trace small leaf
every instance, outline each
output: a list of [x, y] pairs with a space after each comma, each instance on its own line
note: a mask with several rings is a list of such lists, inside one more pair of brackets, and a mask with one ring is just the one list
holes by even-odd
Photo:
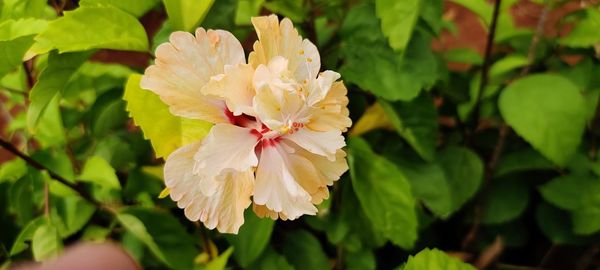
[[169, 264], [164, 255], [154, 240], [152, 236], [148, 232], [146, 228], [142, 222], [136, 217], [130, 214], [125, 214], [121, 213], [117, 215], [117, 219], [122, 226], [129, 232], [146, 245], [149, 249], [160, 261], [169, 266]]
[[439, 152], [437, 156], [437, 163], [441, 166], [444, 171], [446, 179], [449, 184], [452, 196], [452, 212], [457, 210], [476, 193], [483, 179], [483, 163], [477, 155], [468, 149], [459, 147], [451, 146]]
[[502, 93], [499, 100], [499, 108], [505, 121], [521, 136], [545, 156], [557, 164], [564, 166], [575, 152], [579, 144], [586, 125], [587, 112], [585, 108], [585, 100], [575, 85], [567, 79], [558, 75], [541, 74], [527, 76], [516, 81], [509, 85]]
[[581, 236], [575, 235], [572, 231], [572, 223], [567, 212], [555, 208], [545, 203], [540, 203], [538, 207], [537, 206], [536, 217], [537, 223], [541, 230], [541, 232], [555, 244], [580, 244], [585, 242], [585, 238]]
[[401, 1], [389, 0], [376, 0], [375, 3], [377, 16], [381, 19], [381, 27], [382, 31], [389, 40], [390, 46], [396, 50], [403, 51], [407, 46], [412, 34], [413, 29], [419, 16], [421, 0], [405, 0]]
[[495, 177], [500, 177], [508, 174], [525, 171], [536, 170], [549, 170], [554, 168], [554, 165], [549, 160], [545, 158], [539, 153], [532, 149], [527, 149], [525, 150], [517, 151], [506, 155], [501, 157], [499, 162], [495, 171]]
[[207, 270], [225, 270], [228, 260], [232, 253], [233, 253], [234, 249], [233, 247], [229, 247], [228, 249], [216, 258], [206, 265], [204, 269]]
[[71, 11], [66, 11], [63, 16], [49, 23], [47, 29], [39, 34], [35, 39], [42, 48], [57, 48], [61, 53], [65, 52], [82, 51], [101, 48], [106, 49], [138, 51], [148, 51], [148, 39], [144, 29], [140, 22], [132, 15], [113, 6], [108, 5], [106, 6], [84, 6]]
[[527, 207], [529, 196], [529, 191], [525, 179], [520, 179], [498, 179], [492, 182], [489, 188], [489, 193], [485, 196], [486, 199], [484, 204], [485, 210], [483, 211], [482, 224], [496, 224], [508, 222], [513, 220], [523, 213]]
[[96, 156], [92, 156], [87, 160], [85, 164], [82, 172], [79, 178], [82, 181], [91, 183], [107, 188], [120, 190], [121, 188], [120, 183], [115, 171], [107, 161], [100, 157]]
[[415, 206], [415, 201], [411, 192], [411, 187], [400, 170], [392, 163], [386, 159], [373, 153], [368, 144], [363, 139], [356, 137], [349, 140], [350, 151], [349, 160], [352, 185], [364, 212], [374, 225], [374, 229], [380, 232], [395, 244], [407, 249], [412, 247], [417, 238], [417, 220]]
[[328, 259], [327, 258], [318, 239], [314, 236], [306, 231], [302, 230], [297, 230], [286, 233], [286, 237], [283, 248], [283, 252], [290, 263], [296, 269], [329, 269]]
[[524, 56], [518, 55], [509, 55], [499, 60], [492, 65], [490, 69], [489, 74], [490, 78], [495, 78], [500, 76], [514, 69], [526, 66], [529, 62], [528, 58]]
[[417, 254], [409, 257], [407, 261], [402, 270], [434, 270], [441, 269], [464, 270], [475, 270], [476, 268], [468, 264], [461, 261], [457, 258], [452, 257], [441, 251], [436, 249], [424, 249]]
[[367, 132], [381, 128], [393, 131], [394, 127], [380, 104], [376, 102], [372, 105], [366, 109], [364, 113], [355, 124], [353, 124], [352, 128], [349, 133], [352, 136], [358, 136]]
[[171, 114], [167, 106], [162, 102], [158, 96], [149, 91], [141, 89], [139, 85], [141, 77], [139, 74], [132, 74], [128, 80], [125, 89], [124, 98], [127, 102], [126, 108], [130, 115], [134, 120], [135, 124], [141, 127], [145, 138], [149, 139], [155, 151], [157, 157], [167, 157], [171, 152], [184, 145], [201, 140], [208, 132], [213, 125], [208, 122], [177, 117]]
[[600, 10], [594, 7], [590, 7], [585, 9], [585, 17], [581, 20], [575, 24], [573, 30], [569, 32], [566, 36], [560, 38], [558, 43], [571, 47], [590, 47], [600, 43], [600, 31], [597, 30], [600, 28]]
[[160, 192], [160, 193], [158, 197], [160, 199], [166, 198], [170, 193], [170, 189], [166, 187]]
[[51, 219], [53, 220], [61, 238], [66, 238], [80, 231], [88, 222], [90, 220], [96, 209], [94, 206], [81, 198], [77, 196], [63, 196], [65, 197], [51, 196]]
[[250, 25], [251, 23], [250, 18], [258, 15], [265, 0], [238, 0], [235, 15], [235, 25]]
[[269, 218], [259, 218], [251, 211], [245, 211], [244, 224], [240, 229], [237, 235], [226, 235], [226, 238], [230, 244], [234, 247], [235, 251], [234, 256], [240, 265], [240, 266], [245, 267], [249, 265], [261, 254], [268, 244], [275, 224], [275, 221]]
[[62, 250], [62, 241], [59, 235], [57, 228], [50, 223], [46, 222], [37, 228], [34, 233], [32, 239], [32, 252], [35, 260], [40, 261], [47, 260], [58, 256]]
[[247, 269], [252, 270], [294, 270], [294, 267], [289, 264], [285, 257], [275, 251], [271, 247], [267, 247], [267, 248], [260, 257], [251, 264]]
[[432, 99], [427, 94], [422, 94], [417, 98], [409, 102], [405, 102], [399, 101], [392, 104], [380, 99], [380, 103], [399, 135], [406, 140], [419, 155], [425, 160], [429, 161], [433, 160], [437, 141], [438, 130], [437, 119], [437, 113]]
[[64, 89], [68, 82], [75, 72], [87, 59], [90, 56], [91, 52], [71, 53], [59, 54], [55, 52], [51, 52], [48, 58], [48, 65], [41, 73], [36, 83], [30, 92], [29, 97], [30, 103], [27, 112], [27, 125], [30, 131], [35, 131], [38, 122], [44, 111], [55, 95]]
[[27, 249], [30, 246], [24, 242], [31, 240], [36, 230], [42, 225], [46, 224], [47, 220], [43, 217], [39, 217], [29, 221], [26, 226], [24, 226], [17, 236], [13, 244], [9, 254], [12, 256], [16, 255]]
[[201, 23], [214, 2], [214, 0], [204, 0], [200, 1], [192, 0], [163, 0], [169, 19], [169, 21], [174, 30], [192, 31], [194, 27]]
[[345, 269], [352, 270], [376, 270], [376, 258], [371, 250], [362, 250], [358, 252], [350, 252], [344, 255], [346, 267]]

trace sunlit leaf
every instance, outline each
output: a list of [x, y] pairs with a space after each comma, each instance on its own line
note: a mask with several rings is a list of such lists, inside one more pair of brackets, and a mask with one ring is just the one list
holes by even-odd
[[135, 16], [136, 17], [140, 17], [157, 5], [161, 0], [81, 0], [79, 3], [80, 6], [93, 6], [112, 5]]
[[171, 114], [167, 106], [162, 102], [158, 96], [151, 92], [140, 88], [139, 83], [142, 76], [135, 74], [130, 76], [125, 88], [124, 98], [127, 102], [127, 109], [130, 115], [134, 120], [135, 124], [141, 127], [145, 138], [149, 139], [155, 151], [157, 157], [166, 157], [174, 150], [182, 146], [202, 139], [208, 132], [212, 124], [202, 121], [183, 118], [178, 117]]
[[174, 30], [192, 31], [203, 19], [213, 4], [214, 0], [203, 0], [199, 1], [195, 0], [163, 0], [169, 19], [169, 21]]
[[382, 31], [389, 40], [389, 43], [394, 50], [402, 51], [406, 48], [412, 34], [413, 29], [419, 16], [421, 0], [406, 0], [402, 1], [388, 0], [376, 0], [375, 4], [377, 16], [381, 19], [381, 25]]
[[571, 31], [565, 36], [560, 38], [559, 41], [561, 44], [572, 47], [589, 47], [600, 43], [600, 31], [597, 30], [600, 28], [600, 10], [594, 7], [590, 7], [585, 9], [585, 16], [583, 19], [576, 23], [572, 31]]
[[121, 186], [115, 171], [110, 165], [107, 161], [100, 157], [92, 156], [86, 161], [79, 179], [81, 181], [92, 183], [104, 187], [114, 189], [121, 189]]
[[62, 250], [62, 241], [59, 235], [57, 228], [48, 221], [46, 223], [39, 226], [35, 231], [32, 238], [32, 251], [35, 261], [41, 261], [46, 260], [57, 257]]
[[499, 100], [499, 109], [506, 122], [521, 136], [546, 157], [559, 165], [565, 165], [576, 150], [581, 141], [581, 137], [585, 129], [587, 114], [585, 107], [585, 100], [575, 85], [563, 77], [556, 75], [541, 74], [524, 77], [510, 84], [502, 93]]
[[82, 51], [101, 48], [106, 49], [141, 51], [148, 51], [148, 40], [144, 28], [134, 16], [113, 6], [106, 5], [104, 6], [84, 6], [71, 11], [65, 11], [64, 16], [49, 23], [47, 29], [39, 34], [35, 39], [39, 43], [42, 48], [57, 48], [61, 53], [65, 52]]

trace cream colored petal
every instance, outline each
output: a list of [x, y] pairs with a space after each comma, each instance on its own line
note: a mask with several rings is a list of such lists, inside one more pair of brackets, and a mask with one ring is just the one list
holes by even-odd
[[314, 104], [311, 109], [311, 119], [307, 125], [311, 130], [319, 131], [340, 130], [344, 133], [353, 124], [349, 116], [349, 111], [347, 107], [349, 101], [347, 97], [347, 90], [342, 81], [338, 82], [334, 82], [324, 99]]
[[[229, 171], [220, 181], [208, 180], [192, 173], [195, 162], [193, 157], [200, 147], [200, 143], [193, 143], [180, 148], [174, 152], [168, 157], [164, 167], [165, 183], [170, 190], [170, 197], [177, 202], [178, 207], [183, 208], [187, 218], [193, 221], [200, 220], [210, 229], [216, 228], [222, 233], [236, 233], [244, 221], [243, 212], [250, 205], [254, 178], [252, 170], [241, 172]], [[215, 190], [211, 196], [206, 196], [201, 190], [206, 183], [213, 185]]]
[[317, 103], [322, 101], [326, 97], [332, 86], [334, 82], [342, 76], [339, 73], [328, 70], [321, 73], [316, 80], [312, 81], [311, 82], [308, 88], [308, 92], [307, 102], [310, 107]]
[[228, 109], [236, 116], [243, 114], [254, 116], [254, 112], [252, 108], [252, 103], [255, 92], [252, 83], [254, 69], [250, 66], [246, 64], [240, 64], [233, 66], [226, 66], [224, 74], [213, 76], [207, 84], [202, 89], [202, 93], [206, 95], [211, 95], [225, 99]]
[[259, 40], [254, 43], [254, 51], [249, 54], [249, 63], [256, 68], [261, 64], [267, 65], [271, 59], [277, 56], [281, 56], [289, 60], [289, 70], [297, 81], [301, 83], [307, 80], [315, 79], [320, 68], [320, 57], [316, 46], [307, 40], [303, 40], [289, 19], [285, 18], [280, 23], [276, 15], [269, 15], [271, 16], [255, 17], [251, 19], [258, 36]]
[[282, 137], [284, 140], [288, 140], [294, 143], [308, 151], [315, 154], [327, 157], [330, 160], [335, 160], [337, 150], [340, 149], [346, 145], [340, 130], [333, 130], [321, 132], [319, 131], [313, 131], [306, 128], [302, 128], [295, 132], [286, 135]]
[[231, 33], [220, 30], [206, 32], [202, 27], [196, 30], [196, 36], [186, 32], [174, 32], [170, 37], [170, 42], [162, 44], [157, 47], [155, 64], [147, 68], [141, 80], [141, 87], [157, 94], [169, 107], [173, 114], [189, 118], [200, 119], [215, 123], [229, 121], [224, 112], [225, 105], [222, 101], [202, 95], [201, 90], [211, 77], [223, 73], [225, 65], [233, 65], [245, 63], [243, 50], [240, 43]]
[[254, 149], [259, 139], [258, 135], [251, 129], [241, 127], [228, 124], [217, 124], [211, 128], [209, 133], [203, 141], [199, 151], [195, 154], [194, 158], [197, 162], [194, 171], [211, 179], [220, 175], [223, 171], [228, 169], [243, 172], [257, 165], [258, 161]]
[[311, 197], [311, 203], [316, 204], [321, 203], [323, 199], [328, 197], [327, 185], [328, 181], [323, 175], [318, 172], [314, 164], [309, 160], [302, 156], [295, 154], [289, 154], [285, 159], [286, 166], [289, 168], [291, 173], [298, 183]]
[[254, 203], [258, 205], [263, 205], [270, 210], [279, 214], [283, 214], [287, 219], [293, 220], [305, 214], [314, 215], [318, 211], [311, 202], [311, 197], [296, 181], [290, 170], [285, 164], [284, 159], [287, 154], [280, 146], [269, 144], [262, 147], [260, 161], [256, 173], [256, 177], [254, 195]]
[[217, 181], [219, 184], [216, 192], [211, 196], [205, 196], [201, 193], [197, 193], [193, 200], [185, 208], [184, 212], [187, 218], [193, 221], [198, 220], [204, 223], [207, 228], [212, 229], [216, 228], [220, 233], [231, 233], [236, 234], [241, 226], [244, 222], [244, 211], [251, 203], [251, 198], [254, 178], [252, 170], [244, 172], [236, 172], [232, 171], [228, 172], [222, 180]]
[[257, 94], [254, 98], [253, 107], [259, 119], [272, 130], [276, 130], [278, 131], [290, 126], [295, 122], [307, 122], [309, 118], [309, 110], [301, 96], [294, 92], [286, 91], [280, 91], [268, 87], [257, 89]]

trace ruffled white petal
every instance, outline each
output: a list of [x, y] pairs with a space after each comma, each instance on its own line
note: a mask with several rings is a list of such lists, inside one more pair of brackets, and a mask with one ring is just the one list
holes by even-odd
[[[252, 170], [241, 172], [230, 171], [217, 181], [207, 179], [192, 173], [195, 162], [193, 158], [201, 143], [193, 143], [180, 148], [169, 156], [164, 167], [165, 183], [170, 190], [171, 197], [184, 212], [187, 218], [193, 221], [199, 220], [211, 229], [215, 228], [224, 233], [237, 233], [244, 220], [243, 211], [250, 205], [254, 178]], [[201, 190], [206, 182], [215, 185], [215, 192], [210, 196], [206, 196]]]
[[202, 28], [198, 28], [195, 37], [188, 32], [175, 32], [170, 37], [170, 42], [162, 44], [157, 48], [155, 64], [147, 68], [140, 83], [142, 88], [147, 89], [157, 94], [169, 107], [173, 114], [184, 117], [203, 120], [216, 123], [229, 121], [225, 114], [225, 105], [223, 101], [205, 96], [201, 93], [201, 89], [213, 76], [224, 73], [224, 65], [235, 65], [245, 63], [244, 53], [240, 43], [230, 32], [219, 30], [212, 30], [206, 31]]
[[330, 160], [335, 160], [335, 155], [337, 150], [345, 146], [344, 138], [339, 130], [321, 131], [314, 131], [304, 128], [292, 133], [288, 134], [282, 137], [284, 140], [288, 140], [293, 142], [299, 146], [312, 153], [326, 157]]
[[206, 95], [210, 95], [222, 98], [226, 101], [227, 108], [236, 116], [243, 114], [254, 116], [254, 112], [252, 108], [252, 103], [255, 91], [252, 85], [252, 79], [254, 74], [254, 70], [251, 66], [244, 64], [234, 65], [236, 66], [225, 65], [225, 73], [211, 77], [210, 81], [202, 88], [202, 93]]
[[217, 124], [211, 128], [209, 133], [204, 140], [200, 149], [193, 157], [197, 162], [194, 171], [198, 174], [203, 175], [211, 179], [218, 176], [226, 169], [242, 172], [246, 171], [258, 164], [258, 160], [254, 150], [260, 136], [251, 129], [241, 127], [229, 124]]
[[282, 214], [288, 219], [293, 220], [305, 214], [311, 215], [315, 215], [317, 210], [311, 202], [311, 197], [300, 185], [296, 180], [290, 170], [286, 165], [284, 160], [288, 154], [283, 148], [276, 144], [269, 144], [262, 147], [260, 161], [256, 173], [256, 178], [254, 194], [254, 203], [258, 205], [263, 205], [270, 210]]

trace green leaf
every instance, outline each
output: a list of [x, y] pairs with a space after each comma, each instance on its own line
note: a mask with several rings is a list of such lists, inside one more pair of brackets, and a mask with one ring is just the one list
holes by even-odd
[[540, 187], [540, 191], [545, 200], [563, 209], [571, 211], [574, 228], [574, 232], [578, 234], [589, 234], [594, 233], [600, 230], [600, 179], [589, 175], [583, 175], [573, 174], [556, 178]]
[[14, 214], [16, 223], [23, 225], [29, 222], [35, 216], [41, 201], [40, 195], [43, 188], [43, 181], [42, 174], [39, 172], [31, 171], [13, 183], [8, 191], [8, 201], [13, 214]]
[[146, 139], [149, 139], [155, 151], [157, 157], [167, 157], [171, 152], [184, 145], [201, 140], [208, 132], [213, 125], [208, 122], [177, 117], [171, 114], [167, 106], [162, 102], [158, 96], [151, 92], [140, 88], [139, 84], [141, 77], [139, 74], [132, 74], [129, 78], [126, 84], [124, 98], [128, 103], [126, 108], [136, 125], [140, 126]]
[[[438, 67], [437, 61], [431, 50], [430, 45], [431, 39], [422, 32], [418, 31], [414, 32], [408, 46], [402, 55], [394, 51], [388, 44], [382, 33], [378, 31], [378, 23], [375, 17], [373, 7], [369, 5], [360, 5], [353, 8], [348, 14], [340, 32], [343, 39], [341, 46], [341, 52], [345, 59], [340, 71], [344, 78], [365, 90], [371, 92], [379, 97], [389, 100], [411, 100], [416, 97], [422, 89], [431, 87], [437, 81]], [[368, 72], [364, 70], [364, 66], [375, 67]]]
[[381, 29], [385, 36], [389, 39], [389, 43], [394, 50], [403, 51], [407, 46], [420, 13], [420, 0], [405, 0], [401, 1], [389, 0], [375, 0], [376, 14], [381, 20]]
[[575, 85], [567, 79], [558, 75], [540, 74], [527, 76], [516, 81], [509, 85], [502, 93], [499, 100], [499, 109], [506, 122], [522, 137], [546, 157], [559, 165], [565, 165], [577, 149], [586, 125], [587, 112], [585, 108], [585, 100]]
[[527, 206], [529, 198], [529, 190], [527, 186], [527, 182], [522, 179], [516, 178], [518, 179], [497, 179], [491, 183], [488, 193], [485, 198], [483, 216], [481, 220], [483, 224], [497, 224], [512, 221], [524, 212]]
[[96, 156], [92, 156], [87, 160], [85, 164], [82, 172], [79, 178], [80, 181], [87, 182], [100, 186], [111, 189], [115, 189], [120, 190], [121, 188], [120, 183], [115, 171], [108, 162], [104, 159], [100, 157]]
[[10, 251], [10, 256], [16, 255], [27, 249], [30, 246], [25, 242], [31, 240], [36, 230], [47, 222], [44, 217], [39, 217], [29, 221], [25, 227], [20, 231], [15, 240]]
[[108, 6], [84, 6], [71, 11], [66, 11], [63, 16], [49, 23], [47, 29], [39, 34], [35, 39], [42, 48], [57, 48], [61, 53], [65, 52], [82, 51], [93, 49], [112, 49], [117, 50], [140, 51], [144, 52], [148, 50], [148, 39], [144, 29], [140, 22], [132, 15], [115, 7], [107, 5]]
[[395, 163], [401, 168], [401, 169], [410, 183], [412, 192], [417, 199], [422, 201], [428, 209], [432, 211], [435, 215], [444, 219], [450, 216], [453, 211], [458, 210], [453, 208], [452, 198], [453, 196], [451, 191], [449, 182], [446, 179], [444, 171], [437, 163], [430, 163], [410, 161], [402, 159]]
[[50, 259], [58, 256], [62, 250], [62, 242], [58, 232], [57, 228], [50, 223], [46, 222], [37, 228], [34, 233], [32, 239], [32, 250], [33, 256], [36, 261], [41, 261]]
[[[45, 0], [2, 0], [0, 7], [2, 9], [1, 20], [12, 18], [12, 19], [23, 18], [28, 18], [32, 17], [36, 18], [51, 17], [55, 16], [55, 12], [48, 6], [48, 2]], [[50, 9], [53, 12], [49, 13]]]
[[48, 58], [48, 65], [41, 73], [36, 83], [29, 94], [29, 98], [30, 102], [27, 113], [27, 125], [30, 131], [34, 131], [42, 114], [54, 96], [61, 91], [62, 91], [74, 73], [87, 59], [90, 55], [90, 52], [59, 54], [53, 51]]
[[421, 19], [425, 22], [435, 35], [439, 35], [443, 22], [443, 8], [444, 2], [441, 0], [423, 0], [420, 7], [421, 11], [420, 15]]
[[469, 48], [457, 48], [449, 50], [444, 53], [444, 57], [447, 62], [453, 62], [464, 63], [468, 64], [479, 65], [483, 63], [483, 59], [479, 53], [473, 49]]
[[233, 247], [229, 247], [228, 249], [216, 258], [206, 265], [204, 269], [207, 270], [225, 270], [228, 260], [232, 253], [233, 253], [234, 249]]
[[263, 251], [269, 243], [275, 222], [275, 221], [269, 218], [259, 218], [251, 211], [245, 211], [244, 223], [237, 235], [226, 235], [226, 238], [230, 244], [234, 247], [235, 251], [234, 256], [238, 262], [242, 267], [246, 267], [252, 263]]
[[536, 215], [537, 223], [543, 234], [555, 244], [580, 244], [584, 241], [584, 237], [576, 235], [572, 232], [572, 224], [570, 219], [568, 213], [552, 207], [545, 203], [540, 203], [537, 208]]
[[149, 234], [143, 222], [139, 219], [131, 214], [119, 213], [117, 215], [117, 219], [121, 225], [137, 239], [145, 244], [152, 253], [158, 259], [162, 262], [168, 266], [170, 266], [163, 253], [157, 244], [154, 240], [151, 234]]
[[600, 43], [600, 31], [597, 30], [600, 28], [600, 11], [595, 7], [591, 6], [585, 9], [585, 17], [581, 20], [574, 24], [574, 28], [565, 36], [560, 38], [559, 41], [560, 44], [571, 47], [588, 47], [593, 46]]
[[470, 265], [459, 260], [458, 258], [452, 257], [441, 251], [436, 249], [424, 249], [418, 253], [414, 256], [410, 256], [407, 261], [402, 270], [440, 270], [444, 269], [461, 270], [475, 270], [476, 268]]
[[134, 216], [142, 222], [160, 252], [168, 263], [167, 265], [175, 269], [192, 269], [194, 258], [199, 252], [196, 246], [196, 238], [187, 232], [187, 230], [176, 217], [168, 212], [164, 212], [146, 208], [137, 207], [135, 208], [129, 208], [124, 211], [127, 214]]
[[376, 260], [374, 255], [371, 250], [362, 250], [358, 252], [350, 252], [344, 255], [345, 264], [347, 270], [376, 270]]
[[82, 0], [78, 3], [81, 7], [88, 6], [94, 6], [111, 5], [116, 7], [131, 14], [136, 17], [140, 17], [157, 5], [161, 0]]
[[262, 255], [250, 265], [247, 269], [252, 270], [294, 270], [294, 267], [289, 264], [285, 257], [274, 251], [272, 247], [268, 247]]
[[471, 198], [475, 194], [479, 187], [483, 178], [483, 172], [484, 168], [483, 163], [479, 157], [469, 149], [451, 146], [444, 149], [437, 154], [437, 162], [442, 168], [444, 170], [445, 176], [450, 188], [452, 196], [451, 213], [461, 208], [463, 204]]
[[379, 102], [383, 108], [399, 135], [406, 140], [423, 159], [430, 161], [434, 159], [435, 150], [438, 137], [437, 112], [430, 96], [426, 94], [422, 94], [417, 98], [409, 102], [404, 102], [400, 101], [392, 103], [385, 102], [384, 100], [380, 100]]
[[250, 19], [251, 17], [259, 15], [259, 13], [265, 0], [238, 0], [235, 15], [235, 25], [250, 25], [251, 23]]
[[415, 201], [411, 192], [411, 187], [400, 170], [392, 163], [386, 159], [373, 153], [366, 141], [360, 138], [350, 138], [349, 143], [350, 149], [349, 160], [352, 183], [355, 192], [365, 213], [374, 225], [374, 229], [380, 232], [395, 244], [407, 249], [412, 248], [417, 238], [417, 220], [415, 208]]
[[492, 65], [490, 69], [489, 74], [490, 78], [495, 78], [505, 74], [506, 73], [515, 69], [526, 66], [529, 62], [528, 58], [524, 56], [518, 55], [509, 55], [499, 60]]
[[11, 182], [16, 180], [24, 176], [27, 172], [27, 167], [26, 162], [19, 158], [8, 161], [6, 161], [2, 164], [0, 164], [0, 183], [6, 181]]
[[174, 30], [192, 31], [198, 24], [200, 24], [213, 4], [215, 0], [204, 0], [200, 1], [194, 0], [163, 0], [169, 19], [169, 21]]
[[67, 238], [82, 229], [89, 221], [96, 210], [95, 206], [77, 196], [66, 196], [62, 197], [56, 196], [51, 196], [51, 218], [54, 222], [61, 238]]
[[10, 40], [0, 40], [0, 78], [16, 68], [22, 61], [23, 57], [25, 53], [34, 42], [33, 35], [27, 36], [20, 37]]
[[283, 252], [286, 258], [295, 269], [329, 269], [328, 259], [323, 250], [319, 241], [315, 236], [304, 230], [296, 230], [287, 233], [283, 246]]
[[39, 143], [44, 150], [51, 147], [63, 147], [66, 143], [65, 127], [62, 118], [62, 114], [59, 106], [60, 100], [60, 95], [55, 95], [47, 105], [38, 120], [37, 125], [34, 130], [33, 136]]
[[545, 158], [538, 152], [532, 149], [526, 149], [524, 150], [516, 151], [501, 157], [498, 163], [497, 167], [495, 171], [494, 177], [499, 177], [513, 173], [532, 170], [549, 170], [554, 168], [554, 165], [549, 160]]

